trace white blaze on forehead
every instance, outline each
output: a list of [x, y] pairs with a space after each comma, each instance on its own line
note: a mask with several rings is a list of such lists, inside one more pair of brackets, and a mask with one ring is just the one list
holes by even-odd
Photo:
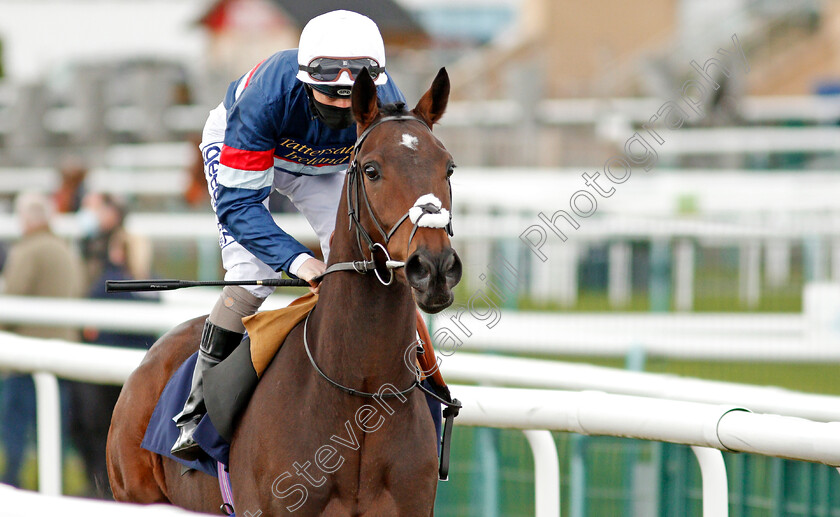
[[417, 150], [417, 146], [419, 141], [417, 137], [406, 133], [402, 135], [401, 145], [402, 145], [412, 150]]

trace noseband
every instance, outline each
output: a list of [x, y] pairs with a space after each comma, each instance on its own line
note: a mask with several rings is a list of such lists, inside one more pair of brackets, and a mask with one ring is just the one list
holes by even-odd
[[[349, 226], [348, 230], [355, 228], [357, 245], [364, 260], [332, 264], [322, 275], [315, 279], [320, 280], [324, 275], [338, 271], [354, 271], [360, 274], [365, 274], [373, 271], [380, 283], [388, 287], [393, 281], [393, 270], [405, 266], [404, 262], [392, 260], [387, 249], [389, 241], [407, 219], [414, 225], [408, 243], [409, 248], [418, 227], [438, 228], [445, 229], [449, 236], [453, 236], [451, 217], [451, 213], [442, 207], [442, 203], [432, 193], [421, 196], [415, 203], [394, 225], [388, 232], [384, 230], [371, 206], [358, 160], [359, 152], [363, 144], [373, 129], [384, 123], [394, 121], [402, 122], [413, 120], [421, 122], [426, 129], [431, 130], [426, 122], [419, 118], [409, 114], [403, 114], [383, 117], [364, 130], [355, 143], [350, 164], [347, 173], [346, 199], [348, 208]], [[375, 241], [360, 222], [360, 198], [364, 201], [364, 205], [377, 230], [385, 244]], [[363, 239], [367, 246], [371, 260], [364, 259], [366, 255], [362, 243]], [[451, 184], [447, 177], [447, 182], [451, 197]]]

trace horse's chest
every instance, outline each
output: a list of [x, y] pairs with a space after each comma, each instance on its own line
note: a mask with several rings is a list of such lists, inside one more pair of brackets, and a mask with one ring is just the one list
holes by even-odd
[[[239, 466], [252, 475], [250, 479], [233, 477], [235, 497], [244, 509], [261, 508], [264, 515], [327, 516], [405, 516], [430, 515], [437, 483], [436, 469], [437, 461], [434, 426], [424, 396], [417, 390], [403, 400], [389, 398], [376, 401], [348, 397], [337, 390], [325, 390], [322, 378], [311, 377], [295, 382], [270, 367], [253, 397], [262, 396], [261, 404], [251, 404], [246, 411], [231, 451], [232, 468]], [[282, 371], [305, 371], [309, 366], [304, 356], [301, 361]]]
[[378, 414], [366, 412], [363, 405], [355, 414], [327, 416], [323, 413], [310, 413], [305, 433], [299, 421], [294, 427], [300, 431], [293, 434], [279, 433], [272, 445], [280, 445], [272, 472], [277, 471], [277, 465], [284, 466], [282, 475], [256, 483], [261, 486], [270, 485], [272, 490], [255, 494], [261, 501], [258, 506], [276, 508], [278, 516], [292, 510], [295, 515], [364, 516], [428, 515], [434, 503], [437, 461], [434, 430], [424, 403], [421, 411], [408, 411], [391, 415], [384, 411]]
[[366, 445], [352, 464], [348, 463], [348, 469], [333, 477], [333, 486], [325, 507], [324, 515], [381, 516], [413, 516], [431, 514], [436, 486], [436, 456], [433, 449], [426, 450], [423, 438], [404, 431], [403, 433], [384, 433], [380, 436], [367, 436]]

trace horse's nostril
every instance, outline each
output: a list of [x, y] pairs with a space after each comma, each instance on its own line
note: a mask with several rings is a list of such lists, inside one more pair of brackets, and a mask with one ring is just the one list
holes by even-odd
[[428, 287], [431, 277], [430, 269], [424, 260], [416, 253], [409, 257], [405, 265], [405, 271], [409, 284], [414, 288], [420, 291], [425, 291]]
[[444, 266], [445, 275], [447, 280], [447, 284], [451, 288], [458, 284], [462, 275], [462, 263], [456, 252], [452, 249], [452, 253], [446, 260]]

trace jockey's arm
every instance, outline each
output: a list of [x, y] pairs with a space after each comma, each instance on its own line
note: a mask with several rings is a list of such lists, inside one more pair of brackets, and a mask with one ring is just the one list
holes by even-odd
[[[277, 226], [273, 218], [262, 201], [270, 194], [271, 185], [255, 189], [233, 186], [226, 186], [223, 182], [227, 180], [221, 178], [224, 167], [224, 150], [219, 174], [220, 184], [217, 205], [217, 213], [220, 223], [227, 229], [237, 242], [276, 271], [284, 271], [294, 275], [291, 265], [300, 254], [311, 256], [311, 251]], [[296, 266], [302, 265], [300, 260]], [[235, 171], [240, 173], [245, 171]]]
[[[275, 121], [283, 109], [278, 104], [266, 101], [263, 93], [257, 85], [252, 85], [243, 91], [241, 95], [228, 110], [228, 118], [217, 177], [219, 184], [216, 211], [220, 222], [239, 244], [276, 271], [284, 271], [294, 276], [312, 255], [311, 251], [276, 225], [269, 211], [263, 203], [273, 188], [274, 169]], [[305, 268], [304, 273], [308, 274], [311, 268]]]
[[326, 270], [325, 264], [312, 256], [311, 251], [276, 225], [270, 213], [263, 203], [267, 194], [261, 199], [260, 192], [252, 192], [247, 189], [239, 189], [220, 186], [217, 209], [220, 221], [240, 244], [275, 270], [282, 270], [292, 276], [296, 276], [310, 283], [310, 290], [317, 294], [319, 285], [312, 280]]

